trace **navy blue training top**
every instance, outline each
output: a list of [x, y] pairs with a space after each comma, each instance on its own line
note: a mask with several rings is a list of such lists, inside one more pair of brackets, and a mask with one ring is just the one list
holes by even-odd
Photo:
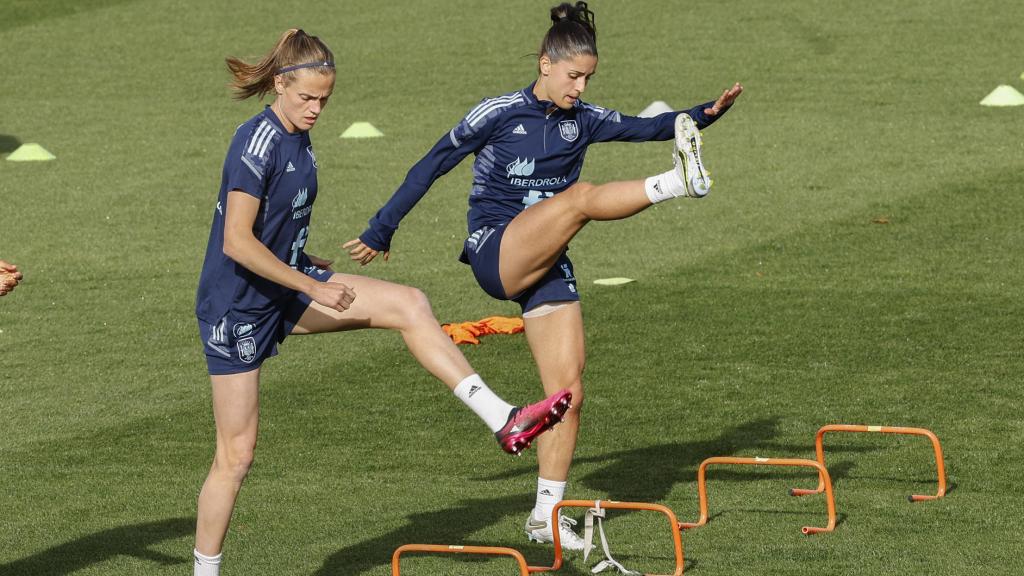
[[[468, 234], [484, 226], [495, 226], [507, 223], [528, 206], [567, 189], [579, 179], [588, 144], [615, 140], [635, 142], [668, 140], [674, 138], [674, 121], [679, 112], [669, 112], [650, 118], [634, 117], [577, 100], [570, 110], [561, 110], [548, 101], [538, 100], [533, 93], [534, 84], [517, 91], [485, 100], [475, 107], [418, 162], [410, 169], [403, 183], [389, 200], [369, 221], [369, 226], [359, 238], [364, 244], [378, 251], [387, 250], [402, 218], [412, 209], [437, 179], [455, 167], [470, 153], [476, 153], [469, 201]], [[713, 105], [713, 100], [686, 111], [702, 129], [721, 116], [706, 116], [702, 110]]]
[[196, 299], [196, 316], [206, 322], [214, 325], [231, 309], [242, 315], [260, 315], [285, 304], [296, 292], [253, 273], [224, 254], [224, 227], [228, 192], [239, 190], [260, 199], [259, 213], [253, 226], [253, 233], [277, 258], [295, 268], [306, 262], [303, 252], [309, 230], [312, 206], [317, 194], [317, 164], [308, 133], [304, 131], [289, 133], [268, 105], [264, 110], [238, 127], [228, 150], [223, 169], [222, 180]]

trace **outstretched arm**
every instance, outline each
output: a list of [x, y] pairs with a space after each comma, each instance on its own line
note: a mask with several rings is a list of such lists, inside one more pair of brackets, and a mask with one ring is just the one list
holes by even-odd
[[688, 113], [700, 129], [708, 127], [725, 113], [743, 91], [742, 85], [737, 83], [727, 90], [716, 100], [703, 103], [686, 110], [668, 112], [649, 118], [642, 118], [623, 115], [614, 111], [587, 105], [586, 112], [591, 128], [593, 142], [617, 141], [638, 142], [671, 140], [674, 136], [674, 124], [676, 116], [681, 112]]
[[474, 117], [472, 111], [456, 127], [440, 138], [431, 150], [411, 168], [402, 184], [383, 207], [370, 219], [368, 228], [357, 238], [343, 244], [343, 248], [349, 251], [350, 258], [365, 266], [380, 253], [388, 260], [391, 240], [400, 222], [426, 193], [435, 181], [459, 164], [466, 156], [478, 150], [488, 138], [494, 126], [488, 117]]

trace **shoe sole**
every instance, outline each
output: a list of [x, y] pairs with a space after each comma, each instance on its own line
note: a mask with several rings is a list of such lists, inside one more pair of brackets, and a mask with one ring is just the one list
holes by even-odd
[[553, 403], [548, 412], [529, 429], [506, 438], [502, 440], [502, 448], [506, 451], [517, 456], [521, 455], [522, 451], [530, 447], [535, 438], [555, 425], [561, 422], [565, 414], [571, 406], [571, 395], [567, 394]]
[[[701, 157], [701, 148], [702, 142], [700, 133], [692, 119], [686, 114], [677, 115], [675, 126], [676, 152], [679, 157], [683, 171], [683, 178], [688, 197], [702, 198], [710, 192], [711, 182]], [[695, 185], [695, 181], [699, 182], [701, 190]]]

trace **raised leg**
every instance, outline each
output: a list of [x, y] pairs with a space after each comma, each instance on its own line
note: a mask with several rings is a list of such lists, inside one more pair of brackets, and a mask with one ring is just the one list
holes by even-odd
[[466, 359], [440, 327], [423, 292], [415, 288], [355, 275], [335, 273], [330, 281], [345, 283], [357, 294], [351, 307], [342, 312], [324, 307], [316, 303], [311, 304], [293, 330], [292, 334], [309, 334], [371, 328], [393, 329], [400, 332], [409, 350], [421, 365], [451, 389], [475, 372]]
[[506, 295], [515, 296], [534, 284], [548, 271], [575, 235], [591, 220], [604, 221], [622, 219], [633, 215], [652, 205], [644, 190], [644, 181], [638, 180], [601, 184], [577, 183], [561, 193], [537, 203], [520, 213], [508, 224], [501, 243], [499, 272]]

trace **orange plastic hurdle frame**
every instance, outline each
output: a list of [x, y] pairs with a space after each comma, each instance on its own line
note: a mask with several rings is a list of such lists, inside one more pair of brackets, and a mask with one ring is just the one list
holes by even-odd
[[392, 576], [400, 576], [400, 557], [403, 553], [410, 552], [445, 553], [510, 556], [514, 558], [518, 565], [520, 576], [529, 576], [529, 568], [525, 559], [520, 552], [514, 549], [502, 547], [472, 546], [442, 545], [412, 544], [405, 544], [396, 549], [392, 558]]
[[[935, 434], [929, 430], [921, 428], [855, 425], [835, 424], [822, 426], [816, 434], [816, 459], [823, 467], [825, 464], [823, 442], [824, 434], [828, 432], [870, 432], [894, 434], [914, 435], [927, 437], [931, 442], [934, 450], [938, 479], [938, 492], [934, 495], [908, 495], [908, 501], [913, 502], [940, 499], [946, 494], [946, 478], [942, 451], [940, 443]], [[816, 489], [791, 489], [791, 495], [798, 496], [821, 493], [824, 487], [824, 480], [819, 476], [819, 483]]]
[[[664, 506], [650, 503], [585, 500], [562, 500], [554, 506], [551, 521], [553, 526], [557, 526], [560, 509], [564, 507], [591, 508], [597, 507], [599, 501], [602, 509], [610, 509], [648, 510], [660, 512], [667, 516], [672, 531], [675, 556], [675, 570], [671, 576], [682, 576], [684, 568], [684, 557], [679, 524], [675, 515], [670, 509]], [[559, 529], [553, 531], [554, 563], [550, 566], [529, 566], [528, 571], [533, 572], [541, 572], [556, 571], [562, 567], [562, 549], [560, 545]]]
[[813, 460], [797, 459], [753, 458], [733, 457], [711, 457], [701, 463], [698, 472], [698, 487], [700, 506], [700, 517], [698, 521], [693, 523], [682, 523], [680, 527], [686, 529], [698, 528], [708, 522], [708, 506], [706, 490], [706, 468], [712, 464], [751, 465], [811, 467], [818, 471], [820, 481], [824, 484], [823, 488], [826, 493], [828, 516], [828, 524], [825, 528], [804, 526], [801, 530], [805, 534], [814, 534], [833, 531], [836, 523], [836, 517], [834, 499], [831, 482], [827, 469], [821, 464]]

